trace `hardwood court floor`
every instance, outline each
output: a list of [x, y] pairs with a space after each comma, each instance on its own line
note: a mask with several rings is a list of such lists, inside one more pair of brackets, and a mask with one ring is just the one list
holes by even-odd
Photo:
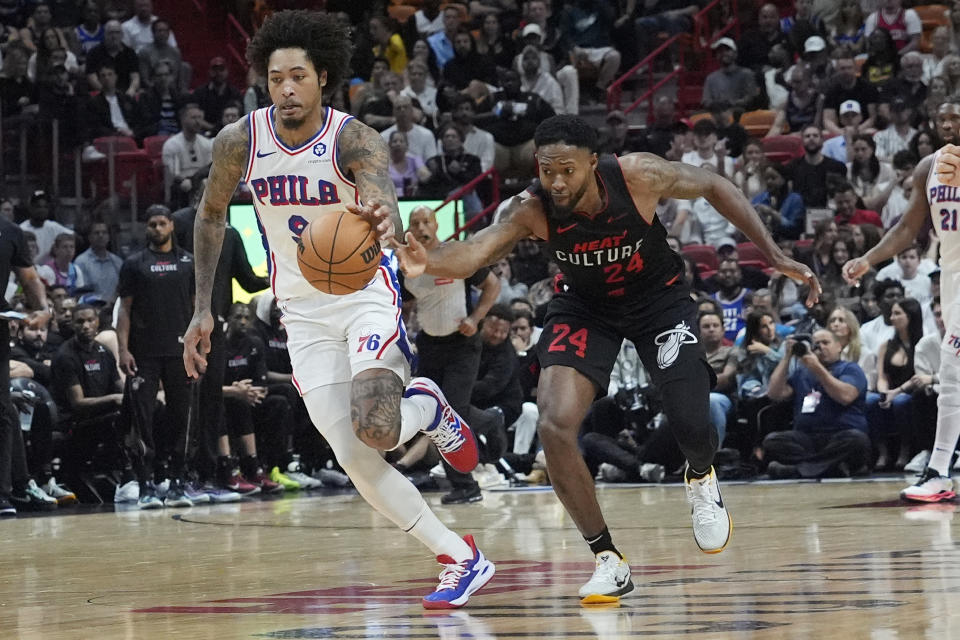
[[592, 559], [551, 491], [486, 492], [482, 504], [440, 507], [438, 493], [427, 495], [439, 515], [462, 533], [473, 533], [487, 556], [497, 562], [497, 576], [462, 610], [440, 615], [423, 611], [418, 598], [434, 586], [437, 566], [415, 540], [399, 532], [352, 493], [149, 512], [131, 511], [16, 519], [0, 522], [0, 639], [54, 639], [421, 638], [503, 640], [509, 638], [657, 638], [869, 639], [960, 638], [960, 553], [953, 538], [954, 504], [910, 507], [896, 502], [900, 482], [725, 484], [724, 497], [736, 523], [731, 545], [721, 554], [708, 557], [695, 548], [682, 486], [606, 487], [599, 491], [616, 542], [632, 563], [637, 590], [614, 609], [584, 609], [575, 593], [592, 571]]

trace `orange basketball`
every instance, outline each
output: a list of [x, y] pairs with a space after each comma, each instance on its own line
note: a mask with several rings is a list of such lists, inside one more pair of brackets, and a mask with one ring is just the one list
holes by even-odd
[[363, 218], [348, 211], [328, 213], [310, 222], [301, 233], [298, 251], [298, 264], [301, 272], [307, 281], [322, 292], [337, 295], [347, 294], [362, 289], [373, 279], [381, 260], [381, 248], [373, 229]]

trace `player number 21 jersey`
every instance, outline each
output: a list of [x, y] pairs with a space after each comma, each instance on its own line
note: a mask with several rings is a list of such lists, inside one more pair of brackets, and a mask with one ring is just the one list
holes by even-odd
[[274, 125], [275, 107], [271, 106], [251, 112], [248, 123], [250, 143], [248, 162], [244, 178], [249, 187], [268, 259], [271, 287], [275, 295], [280, 301], [307, 296], [327, 296], [310, 285], [302, 276], [297, 263], [298, 238], [309, 222], [328, 212], [342, 211], [347, 204], [359, 203], [356, 185], [343, 174], [337, 162], [338, 137], [351, 116], [326, 106], [323, 127], [311, 139], [296, 147], [289, 147], [279, 138]]

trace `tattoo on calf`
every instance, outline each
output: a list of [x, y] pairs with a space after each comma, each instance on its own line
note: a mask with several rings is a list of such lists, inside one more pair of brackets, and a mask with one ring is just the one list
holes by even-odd
[[403, 391], [403, 385], [399, 377], [391, 372], [380, 375], [354, 380], [351, 389], [351, 416], [353, 427], [358, 438], [367, 443], [376, 444], [387, 438], [395, 440], [399, 437], [400, 427], [400, 402]]

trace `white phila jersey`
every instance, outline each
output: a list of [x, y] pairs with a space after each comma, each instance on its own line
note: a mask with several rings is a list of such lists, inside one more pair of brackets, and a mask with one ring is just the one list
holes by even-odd
[[324, 123], [320, 131], [301, 145], [291, 148], [282, 142], [274, 127], [275, 106], [252, 111], [249, 116], [249, 134], [250, 144], [248, 164], [244, 179], [249, 187], [268, 259], [269, 274], [272, 291], [279, 301], [310, 296], [328, 296], [311, 286], [302, 275], [297, 262], [298, 238], [308, 223], [326, 213], [343, 210], [346, 204], [360, 203], [356, 184], [342, 174], [337, 162], [338, 138], [344, 126], [354, 116], [325, 107]]
[[933, 226], [940, 240], [940, 266], [942, 270], [941, 283], [941, 295], [943, 309], [947, 309], [952, 303], [959, 302], [957, 288], [960, 284], [960, 231], [960, 187], [946, 185], [939, 180], [934, 170], [940, 153], [938, 150], [934, 155], [926, 185]]

